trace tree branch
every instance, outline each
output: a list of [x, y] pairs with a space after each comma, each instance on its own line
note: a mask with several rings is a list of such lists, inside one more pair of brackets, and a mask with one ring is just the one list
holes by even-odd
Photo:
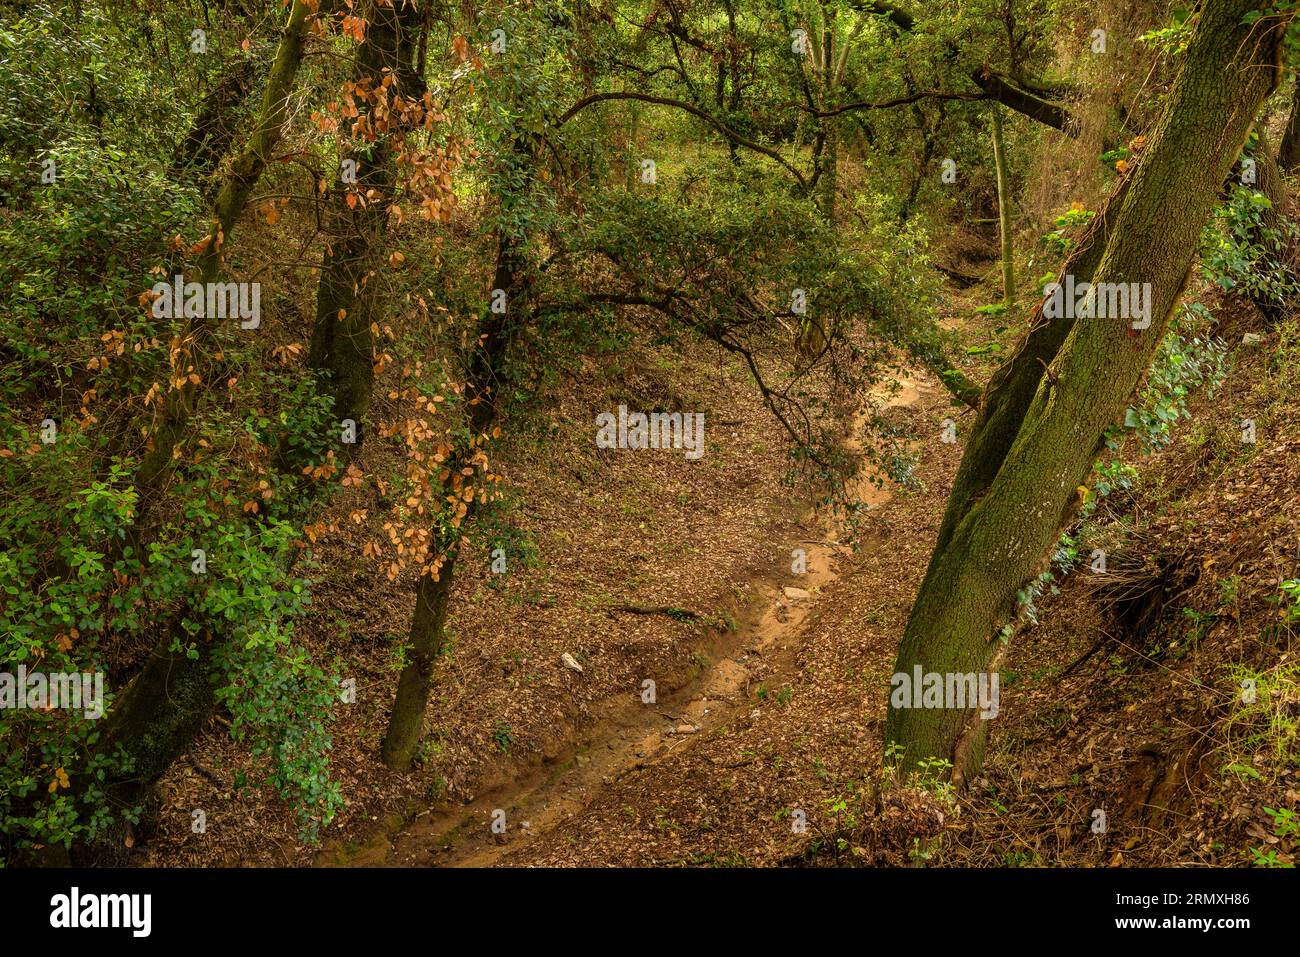
[[772, 158], [793, 175], [802, 187], [808, 188], [808, 180], [777, 151], [749, 140], [737, 133], [721, 121], [692, 104], [680, 100], [632, 92], [605, 92], [584, 97], [563, 113], [555, 122], [555, 126], [562, 126], [582, 110], [599, 102], [617, 100], [634, 100], [681, 109], [707, 122], [734, 143]]

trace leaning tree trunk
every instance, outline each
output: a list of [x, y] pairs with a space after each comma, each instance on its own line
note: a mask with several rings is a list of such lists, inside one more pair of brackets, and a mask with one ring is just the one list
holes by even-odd
[[1001, 263], [1003, 282], [1003, 303], [1010, 310], [1016, 298], [1010, 208], [1010, 192], [1007, 174], [1002, 120], [999, 106], [994, 104], [991, 111], [992, 123], [992, 141], [995, 170], [1001, 249]]
[[[1044, 319], [1041, 299], [1030, 316], [1028, 331], [1013, 354], [991, 376], [969, 435], [936, 541], [933, 560], [943, 553], [957, 524], [986, 492], [997, 474], [1043, 378], [1044, 369], [1052, 362], [1073, 326], [1072, 318]], [[1104, 253], [1112, 225], [1123, 202], [1130, 179], [1125, 179], [1074, 245], [1061, 268], [1058, 281], [1071, 274], [1077, 283], [1091, 281]]]
[[188, 135], [177, 144], [168, 167], [168, 176], [175, 180], [190, 178], [197, 181], [204, 181], [228, 153], [234, 137], [237, 118], [254, 85], [255, 62], [251, 59], [243, 59], [232, 65], [204, 98], [202, 107]]
[[[214, 646], [220, 635], [199, 642], [195, 659], [171, 650], [175, 627], [156, 646], [146, 666], [115, 705], [106, 729], [105, 744], [125, 747], [135, 763], [129, 779], [112, 782], [115, 792], [125, 803], [137, 800], [185, 749], [211, 713], [215, 703], [212, 671]], [[380, 252], [393, 180], [393, 158], [385, 137], [358, 161], [358, 182], [363, 194], [373, 187], [378, 197], [353, 221], [356, 235], [344, 237], [344, 243], [356, 238], [353, 254], [326, 258], [320, 299], [337, 294], [343, 272], [363, 288]], [[228, 212], [218, 220], [232, 227], [282, 130], [286, 105], [300, 57], [303, 22], [290, 18], [268, 89], [258, 134], [235, 166], [236, 185], [227, 182], [217, 207]], [[358, 66], [354, 80], [369, 76], [377, 86], [384, 68], [394, 70], [402, 93], [411, 96], [418, 82], [411, 70], [414, 30], [420, 22], [415, 3], [402, 4], [400, 14], [394, 7], [376, 3], [370, 8], [366, 35], [358, 51]], [[331, 368], [348, 373], [332, 380], [348, 398], [341, 408], [359, 421], [368, 399], [372, 372], [370, 356], [363, 354], [364, 372], [355, 376], [353, 354], [365, 347], [354, 346], [333, 351], [349, 357]], [[373, 297], [363, 291], [365, 338], [368, 345]], [[208, 268], [219, 268], [219, 256], [214, 267], [206, 257], [201, 275], [206, 276]], [[346, 207], [342, 188], [335, 191], [339, 207]], [[286, 43], [297, 44], [287, 56]], [[341, 330], [351, 323], [332, 323]]]
[[[903, 636], [896, 664], [898, 673], [977, 674], [986, 671], [997, 652], [999, 627], [1014, 613], [1017, 591], [1034, 577], [1068, 517], [1107, 430], [1117, 419], [1151, 361], [1186, 281], [1202, 230], [1227, 173], [1239, 155], [1259, 105], [1278, 83], [1280, 46], [1289, 16], [1241, 24], [1253, 0], [1229, 0], [1204, 6], [1164, 112], [1129, 183], [1093, 280], [1097, 283], [1150, 284], [1148, 329], [1131, 331], [1129, 320], [1096, 318], [1075, 322], [1042, 378], [1018, 428], [995, 475], [978, 498], [965, 502], [965, 513], [933, 556]], [[896, 707], [891, 701], [884, 740], [901, 745], [901, 761], [910, 766], [930, 757], [954, 759], [956, 776], [979, 765], [979, 724], [971, 725], [972, 709]]]
[[[293, 4], [269, 75], [256, 130], [244, 151], [234, 160], [214, 203], [211, 229], [197, 264], [198, 282], [206, 284], [217, 280], [223, 267], [222, 252], [282, 134], [287, 117], [288, 103], [298, 72], [312, 4], [298, 0]], [[150, 437], [149, 448], [138, 466], [134, 481], [139, 497], [137, 512], [128, 541], [138, 547], [159, 491], [171, 470], [174, 450], [184, 437], [209, 365], [204, 356], [213, 330], [211, 316], [190, 318], [179, 338], [174, 371], [176, 378], [164, 397], [162, 412]], [[198, 382], [186, 374], [192, 366]]]
[[[173, 651], [174, 632], [167, 627], [142, 670], [112, 705], [97, 751], [109, 755], [121, 748], [134, 764], [128, 778], [106, 783], [124, 801], [143, 793], [182, 752], [212, 710], [215, 694], [210, 678], [211, 642], [200, 640], [196, 659]], [[222, 239], [227, 241], [281, 136], [307, 30], [310, 4], [294, 2], [267, 83], [256, 131], [244, 151], [235, 159], [213, 206], [213, 233], [198, 263], [199, 282], [214, 282], [220, 274]], [[138, 549], [148, 538], [151, 526], [150, 515], [170, 471], [174, 451], [188, 428], [199, 386], [188, 379], [169, 391], [160, 419], [151, 436], [149, 449], [137, 470], [134, 484], [139, 493], [138, 510], [126, 540]], [[191, 318], [180, 338], [185, 363], [206, 370], [197, 346], [213, 332], [208, 318]]]
[[[383, 308], [377, 273], [381, 266], [394, 187], [396, 158], [392, 136], [398, 132], [398, 111], [389, 111], [381, 118], [366, 99], [359, 97], [360, 123], [372, 133], [345, 157], [332, 193], [330, 240], [324, 252], [308, 365], [324, 377], [336, 421], [351, 420], [356, 429], [356, 442], [348, 445], [344, 452], [355, 453], [361, 445], [373, 384], [374, 350], [371, 329]], [[351, 81], [362, 90], [378, 91], [387, 70], [398, 80], [386, 91], [391, 104], [397, 96], [410, 100], [420, 98], [420, 78], [414, 74], [413, 60], [422, 14], [414, 2], [394, 5], [375, 0], [367, 7], [367, 30], [358, 51]]]

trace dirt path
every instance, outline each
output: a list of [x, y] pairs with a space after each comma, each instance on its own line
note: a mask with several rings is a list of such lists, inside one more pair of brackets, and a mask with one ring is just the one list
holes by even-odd
[[[359, 866], [493, 866], [506, 854], [518, 854], [591, 805], [592, 801], [628, 776], [679, 755], [728, 722], [750, 713], [755, 706], [750, 693], [756, 685], [775, 687], [797, 670], [798, 657], [808, 638], [807, 621], [823, 592], [835, 585], [847, 569], [851, 548], [842, 542], [843, 521], [825, 517], [814, 520], [813, 537], [797, 544], [806, 552], [806, 573], [788, 578], [797, 585], [766, 584], [753, 614], [733, 632], [712, 638], [702, 650], [707, 660], [699, 675], [680, 689], [649, 704], [628, 693], [606, 701], [602, 718], [577, 747], [520, 779], [478, 795], [459, 809], [425, 812], [394, 833], [379, 836], [347, 862]], [[880, 397], [886, 409], [916, 406], [935, 386], [906, 378], [894, 394]], [[894, 494], [862, 477], [851, 491], [873, 511], [886, 507]], [[864, 410], [854, 431], [861, 433], [867, 414]], [[860, 448], [859, 434], [848, 441], [849, 448]]]

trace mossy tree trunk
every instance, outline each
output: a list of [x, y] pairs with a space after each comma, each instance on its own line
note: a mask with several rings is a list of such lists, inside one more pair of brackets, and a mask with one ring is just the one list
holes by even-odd
[[[1242, 25], [1253, 0], [1233, 0], [1204, 6], [1164, 112], [1109, 227], [1109, 238], [1095, 271], [1094, 283], [1150, 283], [1150, 327], [1133, 331], [1127, 318], [1089, 319], [1073, 322], [1019, 421], [1003, 423], [1011, 441], [986, 487], [957, 508], [961, 515], [934, 554], [910, 616], [897, 656], [896, 671], [910, 675], [918, 665], [925, 673], [980, 673], [987, 669], [998, 651], [997, 632], [1014, 613], [1017, 591], [1034, 578], [1068, 518], [1107, 430], [1118, 418], [1153, 357], [1185, 282], [1200, 236], [1227, 173], [1239, 155], [1260, 104], [1277, 84], [1280, 47], [1287, 17]], [[891, 703], [884, 740], [901, 745], [901, 761], [909, 767], [928, 757], [955, 759], [968, 770], [979, 764], [978, 746], [967, 751], [964, 743], [978, 739], [971, 709], [894, 707]]]
[[[244, 151], [235, 158], [214, 202], [210, 233], [196, 265], [197, 281], [204, 284], [218, 280], [223, 264], [222, 252], [257, 183], [281, 137], [308, 30], [311, 5], [299, 0], [293, 3], [268, 79], [256, 128]], [[215, 351], [210, 340], [214, 331], [211, 316], [189, 318], [179, 337], [175, 386], [166, 391], [159, 419], [150, 436], [150, 444], [137, 469], [133, 482], [139, 495], [137, 512], [128, 541], [137, 547], [144, 536], [156, 497], [171, 469], [175, 447], [184, 439], [209, 365], [206, 350]], [[198, 383], [181, 373], [191, 365], [198, 373]]]
[[[965, 450], [948, 501], [934, 551], [935, 558], [944, 551], [958, 522], [986, 492], [999, 471], [1042, 380], [1044, 369], [1052, 362], [1073, 326], [1073, 319], [1061, 318], [1049, 321], [1043, 316], [1043, 303], [1040, 298], [1031, 314], [1027, 332], [1015, 351], [991, 376], [966, 441]], [[1126, 178], [1072, 247], [1060, 271], [1058, 281], [1071, 274], [1077, 283], [1091, 281], [1101, 260], [1113, 224], [1122, 205], [1130, 179]]]
[[168, 177], [177, 180], [191, 178], [198, 181], [206, 179], [229, 150], [241, 110], [253, 88], [255, 76], [255, 62], [251, 59], [242, 59], [228, 69], [204, 98], [202, 107], [187, 137], [177, 144], [168, 168]]
[[[121, 748], [134, 765], [127, 778], [106, 782], [106, 787], [122, 802], [130, 802], [146, 791], [184, 750], [213, 709], [215, 694], [211, 679], [212, 644], [207, 639], [197, 642], [197, 658], [172, 649], [174, 644], [189, 641], [178, 628], [166, 628], [142, 670], [112, 704], [97, 751], [110, 755]], [[282, 134], [307, 31], [309, 4], [293, 3], [268, 80], [256, 129], [247, 146], [232, 164], [214, 204], [212, 237], [197, 263], [199, 282], [216, 281], [222, 269], [221, 239], [227, 241]], [[150, 534], [150, 514], [170, 472], [174, 449], [185, 437], [203, 380], [198, 384], [189, 381], [169, 391], [148, 451], [135, 474], [135, 486], [140, 494], [136, 517], [126, 540], [138, 550]], [[189, 319], [180, 339], [189, 363], [204, 369], [202, 351], [213, 332], [210, 319], [200, 317]]]
[[[399, 130], [396, 110], [380, 120], [366, 97], [357, 97], [361, 122], [369, 129], [380, 123], [386, 127], [348, 151], [341, 165], [331, 196], [329, 240], [324, 251], [308, 365], [321, 375], [332, 398], [335, 421], [351, 420], [355, 424], [357, 441], [344, 447], [346, 453], [355, 453], [362, 443], [373, 383], [374, 349], [371, 327], [383, 313], [382, 289], [377, 275], [382, 266], [389, 214], [395, 183], [396, 154], [392, 138]], [[378, 91], [387, 70], [396, 78], [387, 94], [389, 105], [399, 96], [417, 100], [423, 91], [412, 66], [423, 14], [416, 2], [389, 4], [374, 0], [365, 9], [367, 27], [354, 64], [352, 82], [362, 90]], [[355, 172], [354, 183], [344, 171]]]

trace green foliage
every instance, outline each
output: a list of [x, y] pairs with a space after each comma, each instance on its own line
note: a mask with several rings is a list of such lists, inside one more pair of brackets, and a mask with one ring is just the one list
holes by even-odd
[[1138, 37], [1139, 42], [1150, 44], [1165, 56], [1177, 56], [1184, 52], [1191, 37], [1196, 18], [1189, 9], [1174, 9], [1170, 25], [1146, 32]]
[[[338, 34], [342, 11], [315, 24], [282, 140], [221, 247], [221, 269], [233, 280], [266, 282], [267, 321], [255, 337], [209, 327], [183, 342], [180, 322], [155, 318], [140, 295], [158, 280], [194, 271], [197, 242], [211, 226], [209, 183], [191, 182], [189, 137], [230, 68], [248, 66], [256, 103], [282, 11], [203, 7], [209, 51], [190, 55], [191, 7], [42, 1], [17, 5], [0, 35], [0, 486], [0, 662], [112, 677], [110, 708], [160, 640], [198, 660], [211, 648], [216, 696], [252, 774], [293, 806], [304, 840], [315, 840], [344, 804], [330, 773], [331, 727], [341, 676], [309, 653], [315, 540], [337, 517], [325, 508], [341, 473], [397, 525], [441, 554], [464, 536], [478, 550], [505, 549], [511, 572], [541, 565], [541, 548], [516, 520], [516, 496], [489, 503], [481, 482], [473, 519], [459, 497], [444, 509], [455, 452], [473, 446], [495, 464], [498, 433], [470, 435], [465, 378], [482, 354], [477, 330], [500, 265], [512, 283], [505, 358], [485, 375], [511, 431], [541, 450], [552, 437], [554, 401], [576, 368], [605, 365], [617, 383], [643, 350], [667, 355], [704, 342], [754, 378], [762, 402], [788, 433], [792, 477], [817, 480], [835, 505], [866, 515], [848, 490], [855, 459], [841, 448], [843, 425], [866, 392], [887, 386], [901, 351], [952, 383], [961, 346], [934, 321], [948, 310], [929, 250], [954, 215], [985, 216], [991, 192], [984, 103], [961, 98], [994, 73], [1072, 100], [1053, 65], [1062, 8], [1050, 1], [915, 6], [911, 27], [899, 28], [900, 13], [849, 2], [696, 3], [649, 10], [511, 0], [488, 9], [431, 4], [426, 34], [412, 40], [438, 121], [401, 139], [462, 147], [453, 189], [462, 207], [431, 222], [420, 220], [409, 152], [393, 164], [400, 175], [382, 242], [405, 250], [362, 280], [374, 300], [379, 359], [365, 457], [342, 448], [331, 402], [293, 343], [310, 323], [308, 279], [322, 260], [327, 187], [344, 137], [320, 118], [333, 98], [357, 103], [349, 80], [356, 39]], [[124, 754], [100, 754], [100, 725], [73, 710], [0, 712], [0, 811], [5, 851], [89, 841], [138, 809], [111, 806], [103, 786], [132, 771]], [[1224, 287], [1281, 300], [1293, 291], [1271, 261], [1288, 237], [1270, 229], [1259, 194], [1237, 189], [1207, 236], [1205, 273]], [[1167, 341], [1129, 425], [1151, 449], [1165, 443], [1193, 388], [1217, 378], [1221, 356], [1207, 333], [1186, 325]], [[916, 488], [918, 459], [906, 429], [874, 416], [864, 454], [873, 474]], [[196, 385], [173, 457], [157, 482], [139, 477], [171, 383]], [[1079, 561], [1080, 541], [1064, 535], [1049, 569], [1021, 592], [1019, 614], [1033, 621], [1036, 600]], [[1057, 217], [1035, 258], [1061, 258], [1093, 213], [1077, 206]], [[1027, 120], [1008, 118], [1014, 180], [1033, 174]], [[1116, 461], [1099, 466], [1094, 501], [1133, 485], [1133, 469]], [[947, 762], [922, 762], [911, 785], [947, 796]], [[1177, 55], [1191, 18], [1175, 12], [1172, 25], [1143, 39]], [[246, 144], [250, 106], [236, 104], [218, 126]], [[731, 616], [668, 608], [671, 619], [734, 629]], [[503, 754], [524, 734], [499, 721], [488, 734]], [[946, 157], [960, 169], [959, 189], [935, 175]], [[808, 57], [789, 46], [793, 28], [809, 31]], [[825, 115], [853, 102], [895, 105]], [[637, 175], [647, 157], [657, 162], [657, 182]], [[59, 429], [53, 445], [39, 435], [46, 417]], [[966, 356], [998, 352], [998, 342], [967, 347]], [[788, 706], [790, 686], [762, 696]], [[404, 432], [413, 406], [429, 417]], [[209, 158], [229, 171], [231, 148]], [[1102, 157], [1118, 168], [1128, 149]], [[198, 355], [206, 381], [187, 366]]]
[[499, 750], [504, 754], [509, 755], [511, 747], [515, 742], [512, 728], [503, 722], [498, 722], [492, 731], [492, 736]]
[[[1160, 347], [1137, 404], [1125, 411], [1124, 428], [1134, 431], [1145, 453], [1166, 447], [1173, 437], [1173, 428], [1180, 420], [1190, 418], [1187, 401], [1194, 391], [1203, 387], [1214, 389], [1222, 379], [1227, 351], [1223, 342], [1212, 335], [1215, 319], [1201, 303], [1185, 303], [1181, 314], [1171, 325]], [[1117, 448], [1122, 433], [1112, 430], [1107, 439], [1108, 448]]]
[[219, 528], [216, 541], [222, 560], [209, 568], [210, 585], [196, 609], [195, 623], [220, 627], [227, 636], [215, 655], [223, 679], [216, 696], [230, 712], [233, 738], [249, 743], [252, 756], [265, 762], [268, 780], [295, 807], [304, 840], [314, 840], [319, 827], [329, 823], [344, 803], [337, 783], [328, 778], [328, 756], [332, 742], [324, 721], [339, 698], [339, 677], [326, 675], [303, 647], [292, 642], [293, 619], [304, 615], [310, 602], [309, 582], [284, 572], [297, 533], [284, 523], [267, 523], [254, 534], [243, 524]]
[[1226, 201], [1217, 208], [1214, 219], [1207, 226], [1202, 240], [1201, 271], [1206, 280], [1227, 291], [1241, 292], [1256, 301], [1280, 305], [1294, 298], [1300, 291], [1300, 285], [1285, 264], [1285, 248], [1297, 236], [1297, 227], [1288, 221], [1281, 225], [1270, 225], [1265, 215], [1273, 207], [1264, 193], [1239, 183], [1233, 185]]
[[1077, 204], [1069, 210], [1055, 217], [1054, 222], [1055, 228], [1044, 235], [1041, 241], [1049, 256], [1063, 258], [1073, 243], [1071, 234], [1077, 232], [1078, 228], [1087, 224], [1095, 216], [1095, 212]]
[[[1290, 808], [1273, 809], [1264, 807], [1264, 812], [1273, 822], [1273, 836], [1284, 841], [1293, 849], [1300, 841], [1300, 816]], [[1294, 868], [1295, 864], [1289, 856], [1284, 859], [1279, 857], [1278, 849], [1274, 847], [1266, 849], [1255, 847], [1250, 849], [1253, 862], [1256, 866], [1272, 868]]]
[[[1250, 767], [1255, 754], [1268, 755], [1274, 775], [1284, 774], [1300, 765], [1300, 726], [1289, 704], [1300, 689], [1300, 666], [1284, 661], [1263, 670], [1254, 669], [1244, 665], [1234, 665], [1227, 669], [1235, 702], [1232, 712], [1224, 723], [1225, 734], [1231, 745], [1232, 760], [1225, 763], [1225, 771], [1233, 762]], [[1263, 769], [1268, 764], [1258, 764]]]
[[1279, 587], [1282, 600], [1283, 615], [1286, 622], [1291, 623], [1300, 621], [1300, 579], [1289, 579], [1283, 581]]

